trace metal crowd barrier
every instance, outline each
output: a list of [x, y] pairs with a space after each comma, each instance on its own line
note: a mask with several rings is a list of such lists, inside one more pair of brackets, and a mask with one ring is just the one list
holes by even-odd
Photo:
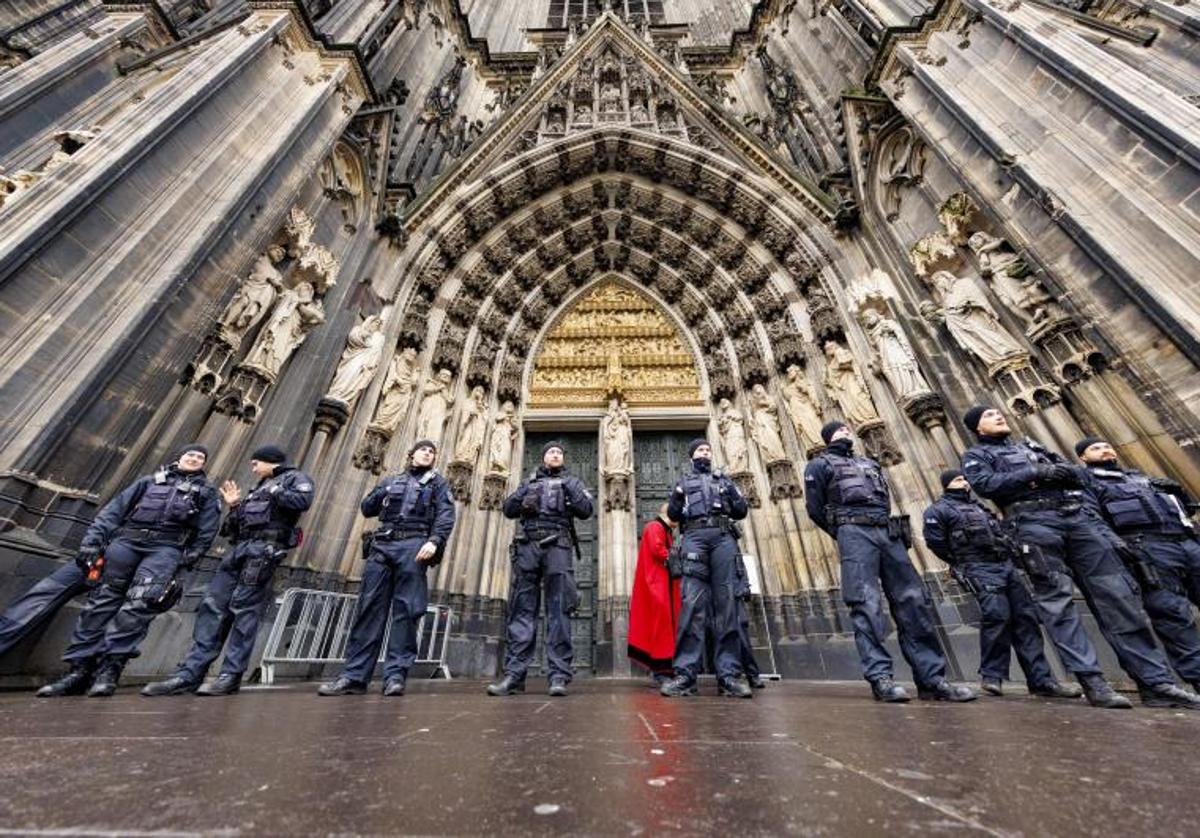
[[[274, 682], [277, 664], [327, 664], [343, 661], [354, 614], [357, 595], [313, 589], [290, 588], [284, 592], [261, 659], [262, 682], [269, 685]], [[415, 664], [431, 664], [435, 666], [433, 677], [440, 673], [449, 680], [452, 676], [445, 661], [452, 613], [449, 607], [431, 604], [417, 624], [418, 652]], [[389, 619], [381, 649], [379, 661], [384, 659], [391, 623]]]

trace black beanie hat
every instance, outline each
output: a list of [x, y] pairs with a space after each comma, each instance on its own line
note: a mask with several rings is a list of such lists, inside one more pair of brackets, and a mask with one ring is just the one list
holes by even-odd
[[189, 452], [196, 452], [202, 454], [205, 458], [207, 460], [209, 456], [209, 451], [207, 447], [200, 443], [189, 443], [180, 447], [179, 452], [180, 457]]
[[419, 448], [431, 448], [436, 452], [438, 449], [436, 443], [428, 439], [420, 439], [413, 443], [408, 452], [408, 457], [411, 457]]
[[557, 448], [565, 454], [566, 450], [564, 444], [557, 440], [550, 440], [542, 446], [542, 454], [543, 458], [553, 448]]
[[1085, 450], [1092, 445], [1100, 442], [1104, 442], [1108, 441], [1103, 438], [1095, 436], [1085, 436], [1076, 443], [1074, 449], [1077, 456], [1082, 456]]
[[695, 451], [702, 446], [709, 446], [711, 449], [711, 445], [707, 439], [703, 438], [695, 438], [690, 441], [687, 449], [689, 458], [690, 459], [694, 458]]
[[287, 456], [283, 449], [276, 445], [271, 444], [258, 447], [251, 453], [251, 459], [270, 464], [281, 464], [287, 461]]
[[840, 420], [834, 420], [825, 424], [820, 431], [822, 439], [827, 446], [829, 444], [835, 432], [841, 428], [845, 427], [849, 427], [846, 423]]
[[974, 433], [978, 433], [978, 425], [982, 415], [988, 410], [993, 408], [989, 405], [977, 404], [968, 409], [963, 416], [963, 423], [968, 430]]
[[953, 480], [963, 475], [962, 470], [957, 468], [949, 468], [944, 470], [940, 474], [940, 480], [942, 488], [946, 489]]

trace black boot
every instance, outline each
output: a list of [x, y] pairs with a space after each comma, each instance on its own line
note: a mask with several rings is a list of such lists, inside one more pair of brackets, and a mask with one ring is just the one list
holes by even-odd
[[922, 700], [957, 702], [967, 702], [975, 700], [978, 696], [970, 688], [964, 685], [953, 685], [944, 678], [931, 684], [918, 686], [918, 697]]
[[222, 673], [216, 680], [206, 683], [197, 690], [197, 695], [204, 696], [226, 696], [239, 692], [241, 680], [241, 674]]
[[747, 674], [747, 680], [751, 688], [758, 690], [765, 689], [766, 685], [766, 682], [760, 674]]
[[331, 696], [360, 695], [366, 693], [366, 684], [352, 680], [344, 675], [337, 677], [334, 681], [322, 685], [318, 690], [318, 695], [323, 696]]
[[486, 688], [487, 695], [499, 697], [512, 695], [525, 692], [525, 684], [524, 679], [519, 679], [515, 676], [507, 674], [498, 682], [490, 685]]
[[1172, 683], [1168, 682], [1148, 687], [1139, 687], [1139, 692], [1143, 706], [1152, 707], [1167, 707], [1187, 709], [1200, 709], [1200, 696], [1178, 687]]
[[1116, 692], [1101, 674], [1082, 674], [1077, 676], [1083, 690], [1084, 695], [1091, 706], [1109, 709], [1132, 709], [1132, 703], [1126, 698]]
[[87, 697], [109, 697], [115, 694], [125, 662], [110, 659], [106, 659], [97, 671], [96, 677], [87, 693]]
[[694, 696], [698, 694], [698, 686], [695, 680], [685, 675], [678, 675], [664, 684], [660, 689], [660, 695], [667, 697], [677, 697]]
[[718, 695], [725, 695], [736, 698], [753, 699], [753, 691], [749, 685], [736, 678], [724, 678], [718, 680]]
[[1033, 695], [1050, 698], [1076, 699], [1083, 695], [1083, 691], [1079, 686], [1063, 684], [1055, 680], [1051, 680], [1040, 684], [1030, 686], [1029, 691]]
[[36, 696], [41, 697], [57, 697], [79, 695], [85, 694], [92, 683], [95, 669], [89, 661], [85, 663], [73, 663], [68, 671], [56, 681], [46, 684], [37, 691]]
[[889, 677], [883, 677], [871, 681], [870, 683], [874, 699], [887, 703], [906, 703], [910, 701], [910, 697], [905, 689], [896, 683]]
[[564, 697], [568, 695], [567, 682], [563, 677], [552, 677], [549, 681], [547, 693], [551, 696], [556, 697]]
[[982, 692], [995, 696], [1003, 696], [1002, 680], [993, 678], [983, 678], [981, 681], [981, 688]]
[[387, 678], [383, 688], [383, 695], [389, 697], [396, 697], [405, 695], [406, 683], [406, 675], [394, 675]]
[[141, 691], [141, 695], [149, 697], [176, 695], [195, 692], [200, 684], [182, 675], [177, 674], [165, 680], [147, 684]]

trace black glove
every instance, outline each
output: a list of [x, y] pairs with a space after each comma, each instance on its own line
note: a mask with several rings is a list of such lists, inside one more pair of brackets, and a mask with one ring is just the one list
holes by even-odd
[[198, 562], [202, 558], [203, 554], [197, 551], [184, 551], [179, 564], [180, 569], [188, 570], [192, 569]]
[[521, 503], [521, 513], [523, 517], [536, 517], [539, 510], [539, 501], [538, 496], [534, 493], [527, 493]]
[[1078, 486], [1082, 484], [1082, 480], [1079, 473], [1079, 467], [1065, 463], [1058, 463], [1054, 465], [1054, 480], [1062, 485], [1071, 486]]
[[101, 554], [101, 549], [94, 547], [81, 547], [75, 556], [74, 560], [78, 567], [86, 573], [90, 571]]

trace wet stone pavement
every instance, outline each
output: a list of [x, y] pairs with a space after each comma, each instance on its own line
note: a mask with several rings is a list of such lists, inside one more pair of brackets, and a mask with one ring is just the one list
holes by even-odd
[[1078, 833], [1196, 835], [1200, 828], [1200, 772], [1197, 768], [1200, 714], [1166, 710], [1104, 711], [1017, 695], [959, 706], [920, 702], [888, 707], [871, 701], [863, 684], [793, 682], [772, 684], [752, 701], [717, 698], [711, 680], [699, 699], [662, 700], [645, 681], [576, 681], [567, 699], [548, 699], [534, 682], [525, 696], [502, 699], [483, 696], [481, 682], [413, 682], [406, 697], [356, 696], [320, 699], [310, 684], [248, 689], [233, 698], [142, 698], [130, 687], [111, 699], [40, 700], [27, 693], [0, 693], [0, 832], [71, 834], [263, 833], [580, 834], [702, 833], [719, 834], [888, 835], [912, 834], [1069, 835]]

